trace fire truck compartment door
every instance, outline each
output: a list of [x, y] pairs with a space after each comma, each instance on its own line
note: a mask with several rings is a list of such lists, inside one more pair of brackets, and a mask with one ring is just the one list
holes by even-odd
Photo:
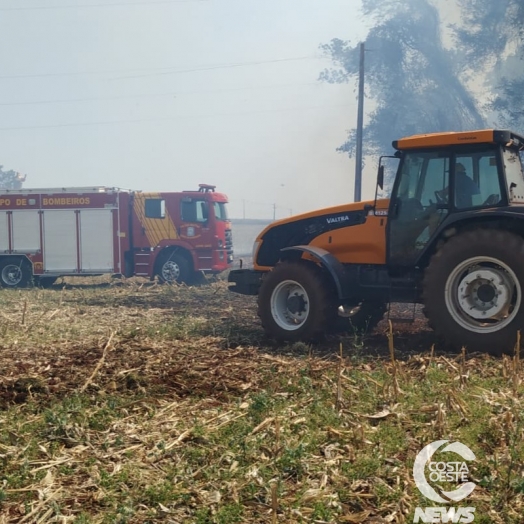
[[37, 210], [14, 210], [12, 213], [12, 252], [35, 253], [40, 250], [40, 218]]
[[58, 271], [69, 272], [75, 272], [77, 269], [77, 251], [76, 216], [75, 211], [71, 209], [57, 210], [46, 210], [43, 213], [44, 247], [44, 270], [48, 272], [54, 272]]
[[9, 233], [8, 216], [6, 211], [2, 211], [0, 214], [0, 252], [7, 252], [9, 249]]
[[113, 225], [113, 214], [111, 209], [82, 209], [80, 212], [80, 243], [81, 271], [90, 273], [95, 272], [113, 272], [114, 264]]

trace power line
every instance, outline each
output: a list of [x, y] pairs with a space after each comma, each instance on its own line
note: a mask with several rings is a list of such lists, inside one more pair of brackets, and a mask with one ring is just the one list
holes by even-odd
[[146, 5], [171, 4], [198, 3], [206, 3], [211, 0], [153, 0], [151, 1], [119, 2], [115, 2], [92, 4], [62, 5], [36, 6], [28, 7], [10, 7], [0, 8], [0, 11], [20, 11], [43, 10], [70, 9], [83, 8], [94, 8], [117, 7], [123, 6]]
[[273, 208], [281, 210], [290, 210], [290, 208], [286, 206], [277, 205], [276, 203], [264, 202], [259, 202], [246, 199], [242, 199], [243, 203], [248, 204], [267, 207], [270, 206]]
[[226, 69], [250, 66], [284, 62], [317, 59], [326, 59], [326, 57], [305, 56], [305, 57], [290, 58], [276, 59], [264, 61], [259, 61], [235, 63], [226, 65], [210, 66], [183, 70], [167, 71], [166, 72], [150, 73], [139, 75], [134, 75], [119, 77], [116, 79], [139, 78], [153, 76], [159, 76], [176, 74], [197, 72], [214, 70], [217, 69]]
[[148, 93], [132, 95], [124, 95], [101, 97], [88, 97], [73, 99], [40, 100], [34, 101], [6, 102], [0, 102], [0, 107], [5, 106], [45, 105], [48, 104], [71, 103], [87, 102], [113, 100], [122, 100], [146, 98], [158, 98], [173, 97], [200, 94], [209, 94], [225, 92], [231, 92], [251, 90], [258, 90], [271, 89], [285, 87], [310, 86], [319, 86], [321, 82], [311, 82], [307, 83], [296, 83], [246, 87], [223, 89], [212, 90], [157, 93]]
[[192, 73], [193, 72], [206, 71], [218, 69], [225, 69], [283, 62], [298, 61], [314, 59], [326, 59], [326, 57], [314, 56], [305, 56], [303, 57], [296, 57], [258, 61], [243, 62], [228, 64], [205, 66], [188, 69], [176, 69], [173, 71], [164, 71], [175, 67], [149, 68], [142, 68], [122, 70], [88, 71], [77, 72], [57, 73], [17, 74], [19, 75], [0, 75], [0, 79], [34, 78], [49, 77], [76, 76], [81, 76], [124, 73], [135, 71], [158, 71], [158, 73], [150, 73], [142, 75], [119, 77], [116, 79], [129, 78], [135, 78], [145, 76], [153, 76], [167, 74]]
[[230, 113], [221, 113], [202, 115], [188, 115], [169, 117], [157, 117], [138, 119], [119, 120], [109, 121], [101, 121], [77, 123], [42, 125], [22, 126], [0, 127], [0, 131], [24, 130], [33, 129], [68, 128], [73, 127], [86, 127], [100, 125], [110, 125], [130, 123], [140, 123], [160, 121], [169, 121], [185, 119], [208, 118], [230, 116], [240, 116], [246, 114], [254, 114], [273, 113], [293, 111], [304, 111], [317, 109], [338, 108], [344, 108], [351, 107], [350, 103], [340, 105], [329, 105], [301, 107], [282, 109], [255, 111], [249, 111]]

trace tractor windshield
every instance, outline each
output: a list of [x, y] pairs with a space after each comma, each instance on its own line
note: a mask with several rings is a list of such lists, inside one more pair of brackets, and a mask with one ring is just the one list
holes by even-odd
[[517, 203], [524, 204], [524, 176], [521, 155], [514, 149], [504, 149], [503, 157], [507, 183], [509, 200], [510, 203]]

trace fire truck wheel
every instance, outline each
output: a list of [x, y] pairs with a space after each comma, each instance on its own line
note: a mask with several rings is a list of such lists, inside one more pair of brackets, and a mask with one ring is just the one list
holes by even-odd
[[25, 258], [9, 257], [0, 262], [0, 282], [3, 287], [8, 288], [22, 288], [30, 286], [32, 283], [32, 273], [30, 264]]
[[279, 264], [265, 276], [261, 285], [258, 297], [258, 313], [265, 331], [268, 336], [279, 341], [309, 341], [318, 339], [327, 329], [332, 311], [332, 301], [330, 295], [331, 287], [319, 269], [313, 263], [293, 262], [284, 262]]
[[517, 339], [517, 332], [524, 327], [524, 298], [523, 294], [524, 276], [524, 239], [507, 231], [496, 229], [477, 229], [464, 232], [453, 237], [434, 254], [425, 273], [423, 288], [424, 304], [428, 318], [436, 333], [457, 350], [464, 346], [471, 351], [480, 351], [498, 355], [513, 352]]
[[189, 283], [191, 279], [192, 273], [189, 263], [186, 258], [178, 254], [170, 254], [160, 261], [158, 273], [159, 281], [162, 283], [174, 284], [172, 283]]

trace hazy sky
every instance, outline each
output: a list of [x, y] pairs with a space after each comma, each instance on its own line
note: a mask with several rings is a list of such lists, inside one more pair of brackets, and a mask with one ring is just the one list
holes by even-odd
[[[0, 164], [28, 175], [25, 187], [42, 187], [104, 185], [151, 191], [176, 191], [195, 188], [199, 182], [215, 184], [230, 197], [230, 215], [241, 217], [245, 200], [246, 217], [272, 217], [272, 203], [278, 205], [277, 217], [350, 201], [353, 195], [354, 162], [335, 151], [356, 121], [356, 85], [327, 85], [316, 82], [320, 71], [332, 64], [319, 53], [318, 45], [337, 37], [356, 43], [367, 34], [356, 0], [186, 0], [0, 0], [0, 30], [4, 44], [0, 49]], [[363, 198], [373, 195], [376, 166], [366, 166]]]

